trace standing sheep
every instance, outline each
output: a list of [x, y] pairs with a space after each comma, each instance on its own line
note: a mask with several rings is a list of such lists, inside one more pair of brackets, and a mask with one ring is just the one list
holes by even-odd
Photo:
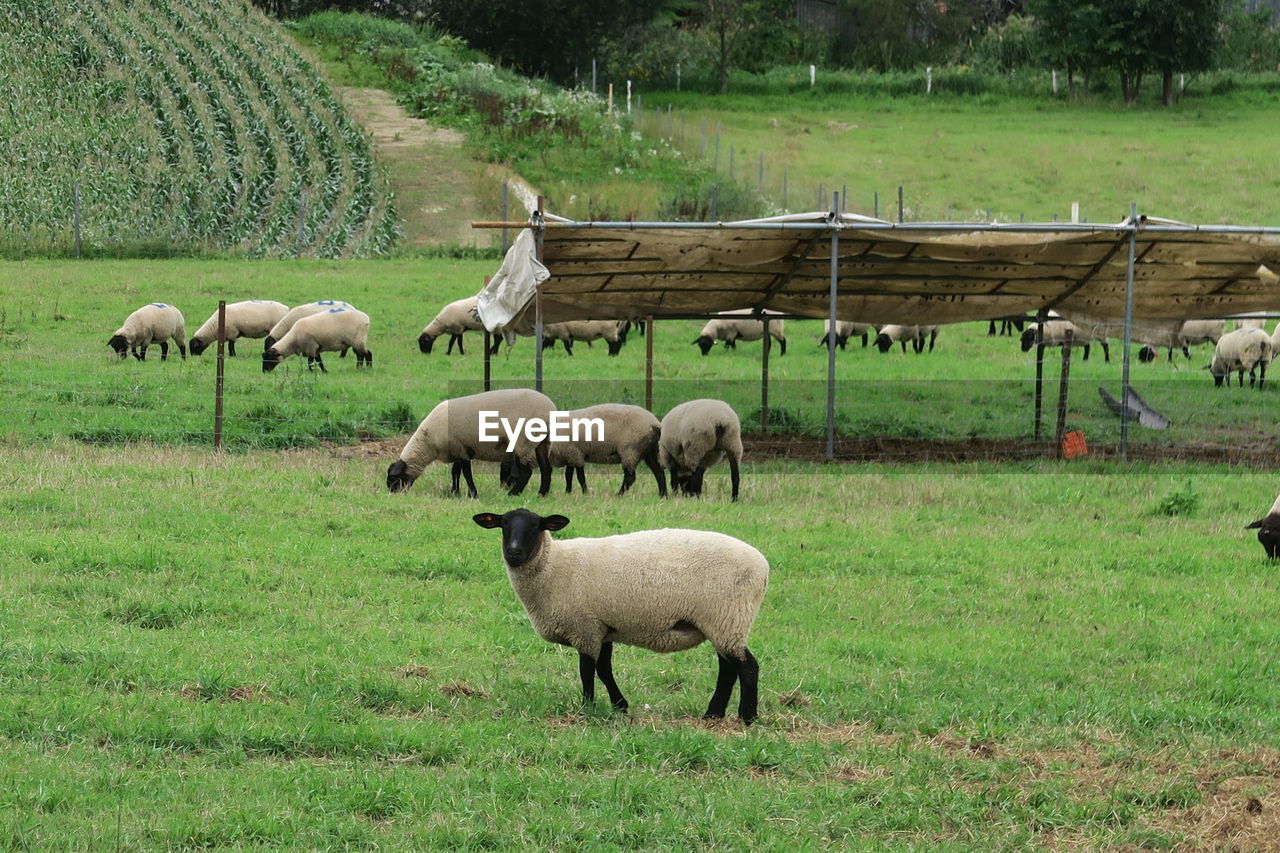
[[891, 349], [893, 342], [899, 342], [905, 354], [907, 342], [911, 342], [913, 352], [918, 354], [924, 352], [926, 339], [928, 343], [928, 351], [932, 352], [938, 332], [938, 325], [887, 325], [882, 327], [874, 343], [881, 353], [886, 353]]
[[740, 480], [739, 467], [743, 453], [740, 422], [732, 408], [722, 401], [702, 398], [676, 405], [662, 420], [659, 447], [659, 461], [670, 473], [670, 484], [673, 491], [678, 489], [689, 495], [701, 495], [705, 470], [727, 456], [730, 468], [732, 501], [738, 500]]
[[1257, 539], [1263, 546], [1269, 559], [1275, 559], [1280, 557], [1280, 497], [1277, 497], [1267, 515], [1251, 524], [1247, 525], [1245, 529], [1258, 529]]
[[[726, 311], [708, 321], [693, 344], [698, 345], [703, 355], [707, 355], [717, 340], [724, 341], [726, 349], [735, 349], [738, 340], [750, 342], [764, 338], [764, 321], [758, 318], [750, 308], [732, 311]], [[781, 355], [786, 355], [785, 321], [781, 319], [769, 320], [768, 326], [770, 337], [778, 341]], [[766, 311], [765, 315], [773, 313]]]
[[352, 305], [344, 301], [332, 300], [321, 300], [315, 302], [302, 304], [291, 308], [270, 330], [264, 341], [264, 351], [271, 348], [275, 342], [283, 338], [298, 320], [302, 318], [327, 311], [333, 308], [354, 309]]
[[179, 350], [182, 358], [186, 359], [186, 345], [184, 317], [176, 307], [159, 302], [143, 306], [130, 314], [120, 328], [115, 331], [107, 343], [122, 360], [130, 351], [137, 360], [144, 361], [147, 349], [151, 343], [158, 343], [161, 351], [161, 361], [167, 360], [168, 340], [173, 339]]
[[[235, 342], [238, 338], [265, 338], [272, 329], [289, 311], [288, 307], [278, 302], [267, 300], [250, 300], [225, 305], [225, 337], [228, 354], [232, 357], [236, 357]], [[217, 340], [218, 326], [218, 311], [216, 310], [189, 340], [190, 353], [197, 357], [209, 346]]]
[[556, 340], [561, 342], [567, 354], [572, 356], [572, 346], [575, 341], [586, 342], [589, 347], [592, 341], [603, 338], [608, 343], [608, 354], [613, 357], [618, 355], [626, 339], [625, 326], [626, 321], [606, 320], [589, 320], [587, 321], [568, 321], [557, 323], [545, 324], [543, 342], [544, 349], [553, 347]]
[[[444, 334], [451, 335], [445, 355], [450, 355], [456, 343], [460, 355], [465, 355], [463, 347], [463, 333], [467, 331], [477, 331], [482, 333], [486, 330], [479, 318], [477, 307], [479, 298], [473, 296], [468, 298], [451, 302], [444, 306], [428, 324], [418, 338], [419, 350], [426, 355], [432, 352], [434, 340]], [[490, 354], [496, 354], [500, 345], [501, 336], [494, 336]]]
[[1031, 324], [1021, 335], [1021, 350], [1025, 352], [1042, 343], [1045, 347], [1061, 346], [1065, 343], [1067, 330], [1071, 329], [1073, 345], [1083, 345], [1083, 353], [1082, 360], [1088, 361], [1092, 342], [1098, 342], [1103, 349], [1105, 362], [1109, 364], [1109, 346], [1105, 336], [1086, 333], [1069, 321], [1060, 319], [1049, 319], [1042, 324], [1038, 322]]
[[370, 322], [368, 315], [356, 309], [334, 307], [324, 312], [305, 317], [297, 321], [287, 334], [263, 353], [263, 372], [270, 372], [291, 355], [302, 354], [307, 357], [309, 370], [318, 365], [323, 373], [327, 371], [320, 356], [323, 351], [345, 351], [349, 348], [356, 350], [357, 367], [372, 367], [372, 353], [367, 347], [367, 338]]
[[507, 452], [509, 439], [500, 426], [489, 433], [498, 435], [496, 440], [481, 440], [480, 412], [495, 412], [497, 418], [504, 418], [519, 432], [513, 452], [516, 463], [502, 478], [511, 495], [521, 494], [531, 476], [533, 464], [537, 464], [541, 475], [540, 496], [545, 496], [550, 490], [551, 470], [546, 439], [534, 443], [516, 424], [535, 418], [547, 422], [555, 405], [547, 396], [529, 389], [503, 389], [443, 400], [426, 416], [387, 471], [387, 488], [393, 492], [404, 491], [412, 485], [427, 466], [434, 462], [452, 463], [452, 493], [459, 493], [459, 477], [464, 475], [471, 498], [477, 497], [471, 466], [471, 460], [499, 462], [510, 461], [512, 454]]
[[1189, 346], [1206, 342], [1216, 344], [1225, 332], [1225, 320], [1188, 320], [1183, 322], [1177, 331], [1171, 335], [1161, 334], [1148, 334], [1144, 340], [1144, 345], [1139, 351], [1138, 357], [1140, 362], [1147, 363], [1154, 361], [1157, 355], [1157, 347], [1164, 346], [1169, 350], [1168, 357], [1172, 362], [1174, 349], [1180, 349], [1187, 358], [1191, 357]]
[[[1239, 384], [1242, 388], [1244, 372], [1249, 371], [1251, 388], [1257, 378], [1257, 385], [1260, 391], [1264, 383], [1267, 366], [1271, 358], [1271, 338], [1262, 328], [1247, 327], [1237, 329], [1222, 336], [1217, 343], [1212, 361], [1207, 367], [1213, 375], [1215, 386], [1222, 386], [1225, 377], [1228, 388], [1230, 374], [1233, 370], [1238, 372]], [[1254, 376], [1259, 370], [1261, 375]]]
[[666, 653], [690, 649], [709, 639], [718, 654], [719, 669], [716, 686], [704, 716], [723, 719], [736, 681], [739, 687], [738, 717], [747, 725], [757, 718], [759, 665], [746, 643], [768, 585], [769, 562], [757, 549], [738, 539], [716, 532], [676, 529], [651, 530], [599, 538], [553, 540], [550, 534], [570, 524], [565, 515], [540, 516], [522, 507], [504, 514], [480, 513], [472, 517], [479, 527], [502, 530], [502, 554], [508, 577], [537, 634], [549, 642], [571, 646], [578, 652], [583, 703], [594, 703], [596, 676], [606, 688], [613, 707], [624, 712], [629, 707], [611, 672], [614, 642]]
[[551, 467], [566, 467], [566, 492], [571, 492], [575, 471], [582, 491], [586, 492], [585, 463], [622, 464], [623, 480], [618, 495], [625, 494], [635, 481], [635, 469], [640, 461], [644, 461], [656, 477], [660, 497], [667, 496], [666, 480], [658, 456], [661, 424], [652, 413], [640, 406], [620, 404], [602, 404], [571, 411], [569, 418], [598, 420], [602, 426], [600, 440], [591, 440], [589, 433], [576, 440], [551, 442], [549, 450]]
[[[869, 332], [873, 327], [872, 325], [847, 321], [837, 321], [836, 332], [834, 338], [835, 344], [843, 351], [846, 347], [849, 337], [860, 336], [864, 349], [868, 344]], [[819, 340], [819, 346], [830, 346], [832, 338], [830, 319], [824, 321], [824, 329], [823, 336]]]

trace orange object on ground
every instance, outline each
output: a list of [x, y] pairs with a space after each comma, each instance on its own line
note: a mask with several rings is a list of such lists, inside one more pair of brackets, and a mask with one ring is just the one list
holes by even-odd
[[1088, 453], [1084, 432], [1076, 430], [1065, 434], [1062, 441], [1062, 450], [1063, 458], [1069, 459], [1085, 455]]

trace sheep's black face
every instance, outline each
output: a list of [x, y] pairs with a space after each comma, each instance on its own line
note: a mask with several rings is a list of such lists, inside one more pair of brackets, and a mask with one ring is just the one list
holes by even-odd
[[1154, 361], [1157, 354], [1154, 348], [1148, 345], [1141, 347], [1138, 356], [1140, 363], [1148, 363]]
[[524, 565], [535, 557], [541, 542], [543, 531], [558, 531], [568, 525], [569, 519], [561, 514], [542, 517], [527, 509], [521, 508], [500, 515], [492, 513], [480, 513], [473, 516], [473, 521], [478, 525], [487, 529], [501, 528], [503, 533], [502, 549], [504, 561], [513, 568]]
[[263, 373], [273, 371], [279, 365], [282, 360], [279, 352], [272, 347], [264, 351], [263, 358]]
[[625, 340], [621, 338], [619, 340], [608, 342], [608, 354], [611, 356], [618, 356]]
[[1036, 329], [1033, 327], [1024, 331], [1021, 336], [1021, 350], [1025, 352], [1029, 351], [1032, 347], [1036, 345]]
[[703, 335], [696, 339], [693, 343], [699, 346], [703, 356], [707, 356], [714, 344], [714, 340], [708, 335]]
[[189, 350], [191, 355], [198, 356], [202, 354], [209, 345], [208, 343], [197, 337], [192, 337], [189, 342]]
[[108, 344], [115, 352], [122, 359], [127, 357], [128, 349], [128, 340], [122, 335], [115, 335], [109, 339]]
[[1267, 553], [1268, 558], [1275, 559], [1280, 556], [1280, 515], [1270, 514], [1266, 517], [1254, 522], [1246, 527], [1246, 529], [1258, 529], [1257, 539], [1263, 546]]
[[887, 353], [892, 346], [893, 342], [889, 335], [881, 333], [877, 336], [874, 343], [881, 353]]
[[399, 492], [407, 490], [413, 483], [414, 479], [406, 474], [407, 464], [402, 460], [397, 460], [389, 466], [387, 474], [387, 486], [389, 491], [394, 492]]
[[420, 351], [424, 354], [430, 354], [432, 351], [433, 345], [435, 338], [423, 332], [418, 339], [418, 344]]
[[276, 341], [276, 339], [269, 335], [264, 339], [264, 352], [271, 349]]

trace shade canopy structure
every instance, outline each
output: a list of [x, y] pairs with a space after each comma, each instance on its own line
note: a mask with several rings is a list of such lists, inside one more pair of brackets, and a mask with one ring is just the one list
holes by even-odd
[[574, 222], [548, 215], [531, 223], [541, 236], [541, 260], [551, 275], [540, 285], [543, 321], [704, 315], [732, 309], [771, 310], [788, 316], [830, 317], [830, 281], [836, 278], [835, 313], [839, 319], [873, 323], [946, 324], [1054, 309], [1080, 323], [1123, 325], [1131, 236], [1135, 239], [1132, 316], [1136, 325], [1162, 327], [1181, 320], [1280, 308], [1280, 283], [1269, 269], [1280, 269], [1280, 229], [1233, 226], [1197, 226], [1149, 217], [1132, 217], [1114, 225], [1051, 223], [896, 223], [844, 213], [812, 213], [725, 223]]

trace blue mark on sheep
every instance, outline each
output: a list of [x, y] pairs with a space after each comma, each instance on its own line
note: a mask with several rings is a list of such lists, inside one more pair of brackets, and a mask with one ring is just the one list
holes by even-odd
[[340, 313], [345, 311], [347, 309], [340, 307], [329, 308], [329, 311], [326, 313]]
[[160, 302], [154, 302], [150, 304], [155, 307], [164, 308], [169, 307], [167, 304]]

